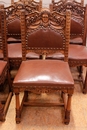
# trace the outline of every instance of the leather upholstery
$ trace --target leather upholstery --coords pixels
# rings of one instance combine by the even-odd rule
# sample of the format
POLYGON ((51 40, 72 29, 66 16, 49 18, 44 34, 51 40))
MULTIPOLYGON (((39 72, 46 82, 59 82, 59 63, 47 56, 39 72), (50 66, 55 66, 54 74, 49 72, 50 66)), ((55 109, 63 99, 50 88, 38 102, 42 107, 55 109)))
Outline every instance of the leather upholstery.
POLYGON ((59 52, 56 53, 47 55, 46 58, 47 59, 58 59, 62 60, 64 57, 65 56, 61 53, 57 53, 59 52))
POLYGON ((87 60, 87 47, 79 45, 69 45, 69 59, 80 60, 87 60))
POLYGON ((75 44, 82 45, 83 43, 83 41, 81 37, 77 37, 77 38, 70 39, 70 44, 75 44))
POLYGON ((8 34, 13 34, 14 35, 21 34, 21 33, 20 20, 18 19, 13 19, 12 18, 11 23, 9 23, 7 27, 8 29, 8 34))
MULTIPOLYGON (((10 58, 14 58, 12 59, 17 58, 22 58, 22 50, 21 43, 16 43, 18 44, 12 43, 14 44, 8 44, 8 57, 10 58)), ((31 58, 35 59, 33 58, 38 59, 39 57, 39 55, 33 52, 29 52, 26 56, 27 56, 27 58, 33 59, 31 58)))
POLYGON ((25 84, 36 85, 34 84, 38 85, 42 85, 40 86, 47 85, 52 85, 50 86, 49 87, 57 85, 58 84, 63 85, 65 86, 66 84, 68 88, 68 85, 72 85, 73 87, 74 83, 74 82, 67 62, 60 61, 56 60, 30 60, 28 61, 23 61, 15 78, 13 82, 14 85, 15 83, 14 87, 18 85, 16 84, 20 84, 24 85, 25 84))
MULTIPOLYGON (((87 47, 79 45, 70 44, 69 47, 69 51, 68 58, 72 60, 72 59, 75 60, 87 60, 87 47)), ((58 53, 53 53, 55 54, 49 55, 48 54, 47 59, 63 59, 64 56, 62 54, 58 53)))
POLYGON ((10 38, 7 38, 7 43, 12 43, 10 44, 15 43, 21 43, 21 39, 17 39, 12 37, 8 37, 10 38))
MULTIPOLYGON (((20 20, 15 18, 16 19, 12 19, 11 17, 11 22, 8 23, 7 28, 7 42, 9 43, 14 42, 14 43, 22 41, 21 40, 21 33, 20 20)), ((9 20, 8 19, 8 21, 9 21, 9 20)))
POLYGON ((61 34, 49 28, 47 29, 48 28, 45 29, 41 28, 43 29, 39 29, 35 31, 34 29, 34 33, 32 30, 32 32, 28 37, 28 41, 29 45, 27 46, 32 47, 40 47, 38 46, 46 48, 45 47, 47 48, 48 47, 56 47, 55 48, 59 46, 61 49, 63 46, 63 37, 62 39, 63 35, 61 37, 61 34), (55 42, 55 46, 54 45, 55 42))
POLYGON ((82 34, 82 33, 83 29, 82 31, 83 25, 82 27, 81 23, 76 20, 74 19, 76 18, 72 18, 71 21, 71 26, 70 31, 71 35, 76 34, 82 34))
POLYGON ((16 43, 18 44, 13 43, 15 44, 8 44, 8 57, 11 58, 22 58, 22 52, 21 43, 16 43))

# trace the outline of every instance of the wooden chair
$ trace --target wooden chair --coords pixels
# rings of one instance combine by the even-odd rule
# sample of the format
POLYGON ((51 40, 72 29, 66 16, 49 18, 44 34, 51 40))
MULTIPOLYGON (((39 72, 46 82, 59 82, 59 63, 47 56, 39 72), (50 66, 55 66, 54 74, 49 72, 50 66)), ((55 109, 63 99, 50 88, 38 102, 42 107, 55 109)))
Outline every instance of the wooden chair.
MULTIPOLYGON (((73 66, 77 66, 79 69, 79 79, 75 79, 83 83, 83 92, 85 93, 87 92, 86 87, 87 89, 87 85, 86 82, 87 78, 86 76, 84 81, 82 77, 81 79, 83 72, 82 74, 83 70, 82 66, 86 65, 86 60, 85 56, 87 56, 86 47, 86 31, 87 15, 87 6, 85 7, 83 7, 71 1, 65 1, 61 3, 59 7, 59 3, 57 7, 56 4, 53 4, 53 10, 54 10, 58 12, 65 13, 65 12, 67 9, 71 10, 71 22, 70 37, 69 53, 69 65, 75 67, 73 66), (72 44, 74 45, 71 45, 72 44), (86 49, 83 49, 84 48, 86 49)), ((51 55, 46 58, 56 59, 54 58, 58 59, 59 58, 58 54, 54 54, 53 56, 51 55)))
POLYGON ((70 120, 71 100, 74 88, 74 83, 68 64, 68 52, 70 29, 70 11, 67 11, 65 15, 60 14, 56 12, 52 12, 52 13, 46 10, 45 10, 41 12, 36 11, 30 14, 26 15, 24 11, 21 12, 21 19, 22 47, 22 62, 16 76, 15 77, 13 83, 13 90, 15 94, 16 104, 16 123, 20 123, 21 119, 21 113, 24 105, 39 106, 59 106, 63 105, 65 108, 65 115, 64 120, 65 124, 68 124, 70 120), (62 98, 65 94, 63 93, 67 93, 68 97, 66 103, 59 104, 55 103, 44 103, 38 102, 28 101, 28 92, 39 93, 53 93, 58 92, 58 91, 62 93, 62 98), (59 52, 64 54, 64 61, 58 60, 31 60, 27 60, 26 55, 29 52, 34 52, 40 55, 42 55, 43 59, 45 59, 45 56, 50 53, 59 52), (24 96, 22 100, 21 105, 20 103, 19 96, 20 92, 24 92, 24 96))
MULTIPOLYGON (((19 14, 20 16, 20 10, 24 9, 27 12, 25 13, 29 13, 35 10, 37 10, 37 6, 24 5, 23 3, 17 3, 19 4, 15 4, 5 8, 3 7, 5 6, 1 5, 1 8, 4 8, 6 15, 6 31, 8 46, 8 55, 10 64, 10 68, 11 70, 14 69, 18 69, 22 60, 22 51, 21 47, 22 49, 21 44, 21 32, 20 23, 20 19, 19 14)), ((28 58, 33 59, 38 59, 39 57, 40 56, 34 53, 29 53, 28 58)))
POLYGON ((7 45, 5 33, 6 29, 5 31, 5 25, 6 27, 5 23, 4 10, 0 10, 0 91, 2 87, 3 88, 5 89, 6 88, 6 84, 8 80, 8 93, 6 98, 4 95, 5 99, 1 100, 0 98, 0 121, 4 121, 5 119, 6 114, 12 97, 12 92, 11 83, 9 71, 9 65, 8 58, 7 45))

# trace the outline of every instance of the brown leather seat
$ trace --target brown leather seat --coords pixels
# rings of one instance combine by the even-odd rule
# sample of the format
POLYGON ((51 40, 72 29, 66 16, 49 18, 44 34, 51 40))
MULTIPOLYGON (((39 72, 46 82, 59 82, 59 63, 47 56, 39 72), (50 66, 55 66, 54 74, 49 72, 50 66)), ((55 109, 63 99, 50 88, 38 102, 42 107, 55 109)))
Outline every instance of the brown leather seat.
POLYGON ((63 105, 65 108, 65 114, 64 123, 67 124, 69 123, 70 119, 71 99, 74 89, 74 83, 69 67, 67 60, 68 62, 68 48, 70 32, 70 11, 66 12, 65 16, 55 12, 52 13, 45 9, 41 12, 34 12, 30 14, 25 15, 24 11, 21 12, 21 23, 22 43, 22 60, 23 60, 14 79, 13 84, 13 90, 15 94, 16 98, 16 123, 20 123, 21 119, 21 115, 22 109, 24 105, 39 106, 58 106, 58 104, 50 102, 48 103, 35 102, 28 100, 28 92, 39 93, 51 93, 60 92, 63 98, 66 92, 68 95, 67 101, 62 104, 60 102, 59 105, 63 105), (39 60, 41 59, 35 60, 27 60, 26 54, 30 52, 34 52, 43 56, 43 58, 44 58, 46 54, 57 52, 62 52, 64 56, 63 61, 59 60, 39 60), (19 95, 21 91, 24 92, 24 96, 23 96, 21 104, 20 103, 19 99, 19 95))
POLYGON ((33 90, 35 87, 35 85, 40 87, 44 86, 45 89, 45 86, 48 86, 48 89, 51 89, 52 86, 57 87, 57 85, 60 85, 60 88, 65 88, 66 85, 70 90, 71 84, 73 89, 73 79, 69 69, 68 63, 66 62, 65 62, 58 60, 35 60, 31 61, 32 60, 28 61, 23 61, 14 80, 13 84, 15 85, 15 89, 17 85, 22 84, 23 86, 30 85, 33 90))
POLYGON ((69 45, 69 60, 74 60, 75 62, 75 60, 79 62, 81 61, 82 59, 84 63, 85 61, 83 60, 87 60, 87 47, 79 45, 74 46, 76 45, 69 45), (79 61, 79 60, 80 60, 80 61, 79 61))
POLYGON ((21 39, 16 38, 18 39, 11 37, 10 36, 7 40, 8 45, 10 42, 10 44, 15 43, 21 43, 21 39))
POLYGON ((83 43, 83 41, 81 37, 77 37, 77 38, 70 39, 70 44, 75 44, 82 45, 83 43))
MULTIPOLYGON (((15 42, 14 44, 8 44, 8 57, 11 58, 21 58, 22 60, 22 47, 21 43, 17 43, 15 46, 15 42)), ((38 59, 39 57, 39 55, 33 52, 29 52, 26 56, 27 58, 32 59, 38 59)))
MULTIPOLYGON (((81 60, 87 60, 87 47, 79 45, 74 45, 70 44, 69 47, 69 51, 68 58, 70 62, 74 62, 75 61, 79 63, 81 60), (79 62, 79 60, 80 60, 80 61, 79 62)), ((56 53, 52 55, 48 55, 47 58, 48 59, 63 59, 64 57, 65 56, 60 53, 56 53)), ((86 62, 84 61, 83 61, 84 63, 86 62)))
POLYGON ((14 44, 8 44, 8 57, 11 58, 22 58, 22 50, 21 43, 16 43, 18 44, 12 43, 14 44))
MULTIPOLYGON (((8 56, 10 64, 10 67, 15 68, 19 68, 20 63, 21 65, 22 57, 22 47, 21 43, 16 43, 18 44, 12 43, 14 44, 8 44, 8 56), (12 63, 15 62, 15 64, 12 63)), ((39 55, 33 52, 28 53, 26 56, 28 59, 39 59, 39 55)))

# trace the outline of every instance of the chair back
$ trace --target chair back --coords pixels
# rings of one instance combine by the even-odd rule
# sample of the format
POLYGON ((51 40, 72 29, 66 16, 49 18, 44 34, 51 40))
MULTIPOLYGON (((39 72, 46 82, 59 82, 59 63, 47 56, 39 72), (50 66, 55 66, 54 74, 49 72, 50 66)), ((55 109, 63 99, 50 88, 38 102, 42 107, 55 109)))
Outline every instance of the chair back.
POLYGON ((39 54, 40 55, 47 55, 51 53, 58 52, 62 53, 64 56, 64 60, 67 61, 68 61, 68 50, 70 31, 70 11, 66 11, 66 14, 62 14, 55 12, 50 12, 46 10, 40 12, 35 11, 35 12, 26 15, 24 10, 21 13, 21 31, 22 49, 22 59, 25 60, 26 60, 26 54, 29 52, 34 52, 39 54))
MULTIPOLYGON (((6 14, 6 19, 7 27, 6 25, 7 30, 6 28, 7 35, 7 39, 8 38, 12 37, 11 38, 21 39, 21 32, 20 23, 20 19, 19 14, 20 16, 20 10, 25 10, 27 14, 28 13, 32 13, 31 12, 38 9, 37 6, 38 5, 31 6, 33 5, 28 4, 30 5, 26 5, 20 2, 19 3, 11 5, 12 6, 6 7, 4 8, 4 6, 3 7, 4 9, 6 14)), ((2 6, 1 7, 2 9, 2 6)))
POLYGON ((51 11, 53 11, 51 10, 56 11, 61 13, 65 13, 67 9, 71 11, 71 24, 70 33, 70 37, 71 39, 79 37, 82 39, 82 45, 86 45, 86 30, 87 16, 87 6, 85 7, 83 7, 79 4, 72 0, 73 1, 67 0, 63 0, 65 1, 60 0, 59 2, 53 2, 51 5, 51 9, 50 7, 51 11))

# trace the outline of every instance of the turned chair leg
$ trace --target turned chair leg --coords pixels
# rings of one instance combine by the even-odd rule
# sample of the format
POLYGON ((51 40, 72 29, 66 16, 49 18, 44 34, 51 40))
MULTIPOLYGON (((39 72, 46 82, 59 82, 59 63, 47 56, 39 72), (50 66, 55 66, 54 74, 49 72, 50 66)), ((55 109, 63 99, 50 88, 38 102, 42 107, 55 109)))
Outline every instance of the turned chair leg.
POLYGON ((21 119, 21 114, 20 107, 19 94, 20 93, 15 93, 16 99, 16 122, 17 124, 20 123, 21 119))
POLYGON ((87 71, 86 69, 86 74, 84 83, 83 92, 85 95, 87 92, 87 71))
POLYGON ((78 67, 79 77, 83 76, 82 75, 83 71, 83 66, 78 66, 77 69, 78 67))
POLYGON ((28 100, 28 91, 26 91, 24 92, 25 102, 29 101, 28 100))
POLYGON ((71 104, 71 99, 72 95, 70 94, 68 94, 67 104, 65 112, 65 119, 64 123, 68 125, 70 121, 70 116, 71 104))
POLYGON ((5 117, 3 111, 4 111, 4 107, 0 101, 0 121, 5 121, 5 117))

